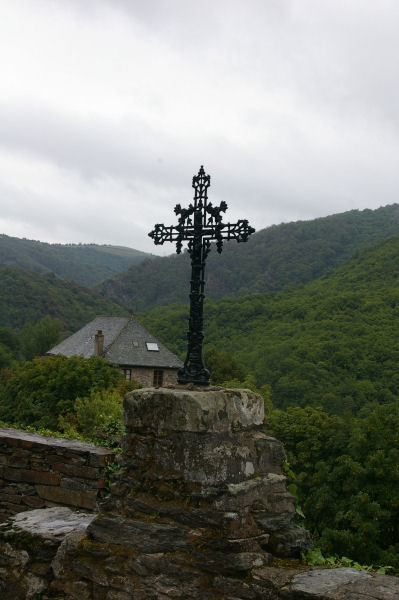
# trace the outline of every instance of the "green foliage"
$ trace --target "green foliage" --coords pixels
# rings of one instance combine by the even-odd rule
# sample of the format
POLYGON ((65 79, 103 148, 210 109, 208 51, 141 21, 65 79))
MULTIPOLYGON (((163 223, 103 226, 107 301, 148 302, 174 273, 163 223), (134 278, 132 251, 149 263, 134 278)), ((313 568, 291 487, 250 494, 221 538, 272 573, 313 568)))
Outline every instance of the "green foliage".
MULTIPOLYGON (((399 359, 399 280, 397 268, 399 253, 399 238, 394 238, 375 248, 367 250, 327 276, 299 288, 270 293, 205 302, 205 339, 220 352, 227 351, 253 375, 258 388, 266 384, 271 386, 273 405, 279 408, 294 406, 311 406, 324 408, 327 412, 341 414, 358 412, 363 406, 389 403, 399 397, 399 376, 397 370, 399 359)), ((139 316, 142 323, 179 355, 183 355, 186 347, 187 306, 176 304, 170 307, 159 307, 139 316)))
POLYGON ((285 411, 272 411, 269 432, 284 443, 290 464, 296 475, 297 497, 306 517, 306 523, 318 540, 322 552, 327 555, 349 556, 353 560, 366 564, 390 564, 399 569, 399 474, 397 466, 399 462, 399 400, 393 403, 363 410, 361 415, 356 417, 329 415, 320 409, 293 407, 285 411))
POLYGON ((3 369, 7 367, 11 367, 21 356, 21 342, 19 337, 17 333, 10 328, 6 327, 0 327, 0 369, 3 369))
MULTIPOLYGON (((358 252, 389 237, 399 235, 399 212, 397 204, 373 210, 355 210, 310 221, 282 224, 264 229, 251 236, 246 244, 226 243, 220 256, 213 248, 207 260, 207 276, 206 293, 209 298, 218 299, 228 296, 241 296, 253 293, 280 290, 287 286, 297 286, 313 280, 342 264, 358 252)), ((179 302, 188 302, 190 263, 188 253, 183 253, 142 262, 100 284, 99 289, 106 297, 123 298, 131 313, 179 302)))
POLYGON ((42 355, 60 340, 61 336, 61 322, 57 319, 52 319, 46 316, 34 326, 28 323, 19 332, 7 327, 0 327, 0 370, 9 367, 15 366, 20 362, 24 360, 29 360, 37 356, 42 355))
POLYGON ((35 357, 44 355, 47 351, 58 343, 61 339, 62 322, 58 319, 53 319, 47 315, 34 325, 26 322, 20 333, 20 337, 23 355, 25 360, 31 360, 35 357))
POLYGON ((78 283, 85 286, 90 286, 104 279, 127 269, 132 265, 140 262, 145 259, 149 259, 152 255, 126 247, 106 245, 86 244, 50 244, 32 240, 15 238, 2 234, 0 238, 0 263, 43 274, 51 272, 60 278, 78 283))
POLYGON ((362 565, 356 561, 344 556, 339 558, 336 556, 329 556, 325 557, 319 547, 313 550, 309 550, 305 552, 302 552, 301 559, 305 564, 313 566, 324 566, 330 568, 338 568, 347 567, 365 571, 368 572, 374 571, 379 574, 386 574, 394 568, 391 566, 383 566, 375 567, 372 565, 362 565))
POLYGON ((59 319, 63 325, 65 333, 75 331, 99 314, 106 314, 125 315, 127 311, 115 302, 101 298, 98 294, 83 288, 76 284, 60 280, 54 274, 40 275, 23 271, 14 267, 0 265, 0 327, 23 328, 26 323, 35 324, 46 316, 59 319))
POLYGON ((55 430, 58 424, 59 417, 73 411, 75 399, 79 397, 84 397, 97 390, 104 390, 117 385, 121 378, 119 371, 107 363, 100 357, 93 357, 86 359, 76 356, 68 358, 59 355, 52 357, 37 358, 18 367, 10 374, 0 392, 0 419, 25 426, 30 425, 49 428, 55 430))
POLYGON ((235 380, 243 381, 247 374, 246 370, 231 354, 226 351, 219 352, 215 347, 206 347, 203 354, 205 364, 210 372, 212 384, 220 384, 228 380, 237 379, 235 380))
POLYGON ((105 435, 111 431, 115 434, 122 432, 123 398, 116 390, 103 390, 101 391, 94 391, 87 397, 75 399, 74 411, 76 414, 79 430, 86 436, 92 436, 105 435))

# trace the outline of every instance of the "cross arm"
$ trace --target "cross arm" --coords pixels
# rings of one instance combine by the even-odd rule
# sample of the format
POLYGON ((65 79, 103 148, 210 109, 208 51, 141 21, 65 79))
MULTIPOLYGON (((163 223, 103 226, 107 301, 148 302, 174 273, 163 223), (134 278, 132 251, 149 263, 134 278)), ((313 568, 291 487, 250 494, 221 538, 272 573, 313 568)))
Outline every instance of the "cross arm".
POLYGON ((155 245, 161 245, 165 242, 176 242, 176 250, 177 254, 180 254, 182 249, 183 241, 190 238, 186 234, 186 229, 184 225, 180 224, 176 226, 171 226, 167 227, 162 224, 156 224, 154 229, 148 234, 154 241, 155 245))
POLYGON ((225 224, 221 223, 220 225, 216 227, 216 238, 221 241, 224 240, 235 240, 240 243, 241 242, 246 242, 251 234, 255 232, 255 229, 249 225, 247 218, 243 220, 239 220, 233 224, 229 223, 225 224))
POLYGON ((181 233, 179 227, 173 226, 166 227, 165 225, 161 224, 156 224, 154 229, 147 235, 153 239, 156 245, 161 245, 165 242, 174 242, 179 240, 181 233))

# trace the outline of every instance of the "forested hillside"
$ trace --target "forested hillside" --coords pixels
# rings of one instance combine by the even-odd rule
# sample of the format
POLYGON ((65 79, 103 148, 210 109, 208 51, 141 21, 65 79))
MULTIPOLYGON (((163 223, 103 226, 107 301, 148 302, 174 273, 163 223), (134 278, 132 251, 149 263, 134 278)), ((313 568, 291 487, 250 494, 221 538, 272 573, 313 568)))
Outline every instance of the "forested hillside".
MULTIPOLYGON (((255 234, 245 244, 225 243, 221 256, 213 249, 207 260, 206 296, 215 299, 230 296, 239 296, 251 293, 275 290, 306 283, 319 277, 328 271, 342 264, 357 252, 388 238, 399 234, 399 205, 395 204, 375 210, 352 211, 310 221, 284 224, 270 227, 255 234)), ((189 258, 186 253, 145 261, 132 267, 127 271, 103 282, 97 289, 107 297, 115 297, 126 304, 131 313, 175 302, 184 302, 188 301, 190 271, 189 258)), ((175 249, 170 244, 171 252, 175 249)))
POLYGON ((0 265, 0 327, 22 328, 26 323, 35 323, 45 316, 56 317, 63 323, 64 334, 74 332, 98 314, 126 314, 126 310, 114 301, 102 298, 95 293, 76 284, 59 279, 52 273, 41 275, 5 265, 0 265))
POLYGON ((119 246, 88 244, 50 244, 32 240, 15 238, 0 233, 0 264, 5 264, 40 273, 52 272, 62 279, 76 282, 87 287, 99 282, 108 277, 125 270, 145 259, 150 259, 152 255, 130 248, 119 246))
MULTIPOLYGON (((364 251, 330 274, 299 288, 207 302, 205 306, 205 341, 219 350, 230 351, 255 377, 257 385, 270 384, 272 388, 272 400, 276 407, 285 409, 290 406, 312 406, 324 408, 327 412, 342 414, 346 411, 355 413, 367 403, 380 404, 399 398, 399 236, 364 251)), ((147 327, 173 350, 185 357, 188 306, 176 304, 168 307, 159 307, 142 315, 142 322, 147 327)))
MULTIPOLYGON (((298 514, 305 513, 304 522, 325 554, 349 557, 364 564, 391 565, 399 572, 399 440, 398 436, 399 400, 399 240, 397 236, 359 253, 344 264, 315 281, 293 288, 205 302, 206 355, 217 384, 230 380, 229 385, 262 387, 267 407, 267 432, 285 443, 288 460, 286 468, 291 490, 298 498, 298 514), (272 410, 268 395, 268 385, 276 410, 272 410)), ((109 365, 100 365, 101 359, 87 361, 80 357, 35 358, 30 363, 23 360, 41 354, 58 332, 56 322, 48 318, 15 332, 2 327, 0 349, 0 398, 0 415, 7 423, 51 427, 70 434, 108 435, 122 429, 122 398, 126 382, 108 377, 109 365)), ((61 318, 70 330, 76 329, 97 313, 122 314, 121 306, 102 300, 89 291, 49 275, 42 276, 3 266, 0 270, 0 315, 8 317, 0 325, 19 327, 26 321, 34 322, 46 313, 61 318)), ((139 316, 140 321, 172 349, 184 357, 188 322, 188 304, 175 304, 168 307, 158 307, 139 316)))

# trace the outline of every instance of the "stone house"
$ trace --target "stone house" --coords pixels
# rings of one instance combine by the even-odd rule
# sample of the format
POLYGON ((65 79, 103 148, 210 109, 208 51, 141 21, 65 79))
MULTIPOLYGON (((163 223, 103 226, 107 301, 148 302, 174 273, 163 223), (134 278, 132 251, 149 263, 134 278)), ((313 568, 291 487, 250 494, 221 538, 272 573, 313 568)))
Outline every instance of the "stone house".
POLYGON ((107 361, 119 367, 126 380, 134 379, 145 387, 158 386, 177 383, 177 370, 183 366, 182 361, 151 334, 133 317, 105 316, 99 316, 72 335, 48 351, 46 355, 54 355, 61 354, 69 357, 73 355, 80 355, 86 358, 93 356, 101 356, 107 361))

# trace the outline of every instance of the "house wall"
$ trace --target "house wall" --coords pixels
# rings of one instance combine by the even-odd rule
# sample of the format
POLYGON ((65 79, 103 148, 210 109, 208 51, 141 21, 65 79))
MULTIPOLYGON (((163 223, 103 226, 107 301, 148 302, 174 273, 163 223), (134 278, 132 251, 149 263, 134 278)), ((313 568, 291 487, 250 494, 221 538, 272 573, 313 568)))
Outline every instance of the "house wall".
MULTIPOLYGON (((153 387, 154 368, 140 367, 131 367, 131 374, 132 378, 139 382, 144 387, 153 387)), ((177 384, 177 369, 163 369, 163 385, 173 385, 177 384)))
POLYGON ((59 438, 52 438, 9 428, 0 428, 0 522, 19 512, 56 505, 63 505, 94 510, 97 498, 104 495, 106 486, 104 467, 114 459, 114 453, 108 449, 81 442, 59 438))

